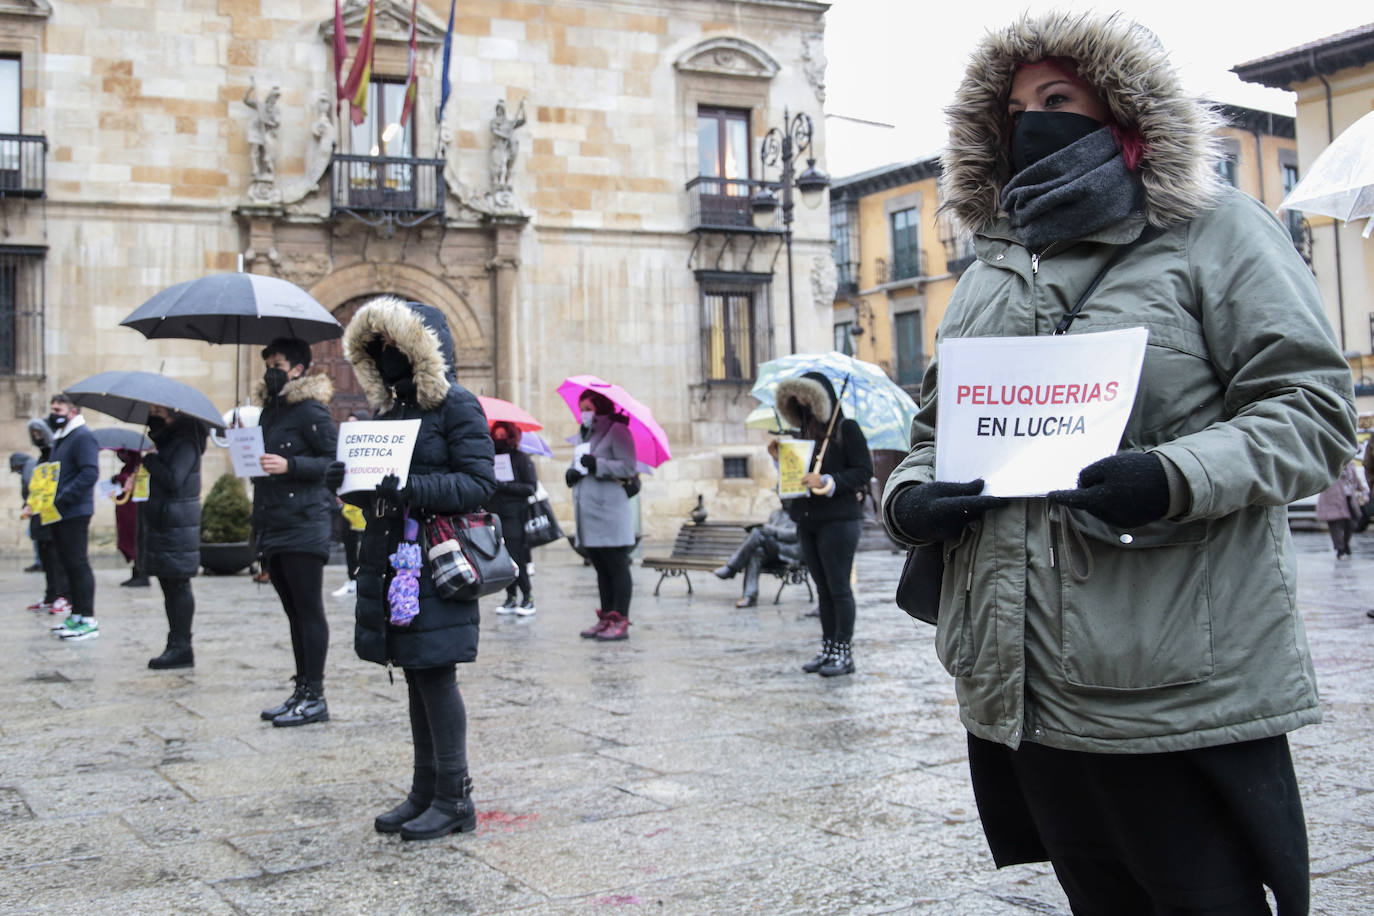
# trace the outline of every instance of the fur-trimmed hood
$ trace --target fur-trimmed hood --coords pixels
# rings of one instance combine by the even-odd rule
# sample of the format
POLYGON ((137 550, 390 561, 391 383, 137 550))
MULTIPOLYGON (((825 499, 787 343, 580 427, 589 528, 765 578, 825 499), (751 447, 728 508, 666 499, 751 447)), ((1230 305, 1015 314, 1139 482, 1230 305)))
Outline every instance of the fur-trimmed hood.
POLYGON ((786 379, 778 383, 775 392, 775 405, 781 418, 793 429, 802 429, 802 418, 797 412, 790 409, 794 400, 807 406, 815 418, 821 423, 828 423, 836 404, 836 396, 830 380, 821 373, 809 372, 799 377, 786 379))
MULTIPOLYGON (((334 390, 330 377, 322 373, 308 374, 287 382, 282 390, 281 397, 289 406, 308 400, 315 400, 327 406, 332 398, 334 390)), ((266 385, 263 379, 259 378, 253 387, 253 401, 259 406, 266 406, 268 401, 266 385)))
POLYGON ((946 114, 950 126, 948 145, 942 157, 941 200, 963 226, 976 232, 986 231, 1004 214, 1000 206, 1001 192, 1011 177, 1008 96, 1017 66, 1057 56, 1074 60, 1080 76, 1101 95, 1119 124, 1138 127, 1147 147, 1137 174, 1144 186, 1147 221, 1162 228, 1191 218, 1214 204, 1224 188, 1214 168, 1221 151, 1214 133, 1223 121, 1203 102, 1186 94, 1159 40, 1145 27, 1120 14, 1060 13, 1024 17, 1006 28, 989 32, 972 54, 965 75, 946 114))
POLYGON ((423 410, 434 410, 443 403, 455 378, 454 344, 448 324, 440 311, 434 307, 389 296, 382 296, 370 301, 359 309, 344 332, 343 350, 372 408, 380 413, 390 409, 394 401, 393 393, 383 382, 368 346, 383 335, 389 337, 411 362, 416 386, 416 400, 423 410))

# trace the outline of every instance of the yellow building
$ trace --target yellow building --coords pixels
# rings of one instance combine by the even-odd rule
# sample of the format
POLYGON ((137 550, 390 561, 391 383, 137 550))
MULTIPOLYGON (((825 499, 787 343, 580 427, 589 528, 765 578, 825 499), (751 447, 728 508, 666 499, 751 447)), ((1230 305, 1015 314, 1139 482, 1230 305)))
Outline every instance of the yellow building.
MULTIPOLYGON (((1246 81, 1296 93, 1297 163, 1292 173, 1290 188, 1335 137, 1374 107, 1374 23, 1234 67, 1232 71, 1246 81)), ((1374 242, 1360 238, 1362 224, 1346 225, 1327 217, 1294 213, 1290 218, 1303 229, 1310 260, 1323 295, 1329 317, 1357 377, 1357 394, 1372 399, 1361 404, 1367 411, 1374 402, 1374 281, 1374 242)))
MULTIPOLYGON (((930 158, 882 167, 834 181, 831 188, 831 234, 838 278, 834 310, 834 348, 878 365, 917 398, 921 377, 933 353, 935 333, 959 276, 973 261, 972 239, 938 211, 939 158, 930 158)), ((1292 117, 1236 106, 1218 106, 1227 123, 1219 136, 1226 156, 1218 169, 1229 182, 1275 209, 1296 180, 1298 157, 1292 117)))

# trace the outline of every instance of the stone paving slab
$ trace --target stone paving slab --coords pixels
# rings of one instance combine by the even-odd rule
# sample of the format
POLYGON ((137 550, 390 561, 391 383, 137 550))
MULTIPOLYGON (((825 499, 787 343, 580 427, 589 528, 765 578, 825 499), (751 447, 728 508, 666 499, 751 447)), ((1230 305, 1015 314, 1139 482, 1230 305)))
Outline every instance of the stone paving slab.
MULTIPOLYGON (((633 634, 624 644, 599 644, 577 638, 596 600, 594 575, 560 544, 537 553, 537 616, 523 620, 484 612, 479 663, 460 667, 479 822, 478 832, 415 845, 373 832, 370 820, 407 789, 410 755, 404 683, 353 656, 351 605, 326 597, 332 636, 328 670, 329 724, 277 730, 256 715, 289 693, 290 647, 276 595, 243 576, 198 578, 195 670, 151 673, 144 665, 166 636, 159 589, 121 590, 122 568, 97 570, 101 637, 73 645, 47 635, 51 620, 23 611, 40 582, 17 558, 0 564, 0 643, 8 648, 0 685, 0 913, 443 913, 870 914, 1068 916, 1068 907, 1048 865, 993 868, 976 815, 951 682, 934 657, 931 628, 912 622, 889 603, 903 557, 884 551, 860 554, 855 677, 823 680, 797 670, 819 641, 804 592, 789 588, 780 602, 737 611, 738 583, 694 576, 694 596, 672 581, 653 599, 654 573, 637 568, 633 634)), ((1301 600, 1323 695, 1324 723, 1295 733, 1291 742, 1310 822, 1314 914, 1364 914, 1374 893, 1374 652, 1374 620, 1374 538, 1356 538, 1354 559, 1335 561, 1323 532, 1298 534, 1301 600)), ((324 588, 337 586, 343 570, 329 567, 324 588)))

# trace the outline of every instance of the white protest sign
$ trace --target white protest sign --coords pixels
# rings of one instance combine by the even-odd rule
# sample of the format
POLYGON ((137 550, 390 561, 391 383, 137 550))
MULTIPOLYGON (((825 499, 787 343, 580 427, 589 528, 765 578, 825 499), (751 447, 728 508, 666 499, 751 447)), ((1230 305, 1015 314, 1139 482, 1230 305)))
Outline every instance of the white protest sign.
POLYGON ((1078 472, 1090 463, 1116 453, 1135 399, 1148 338, 1146 328, 1062 336, 949 339, 941 342, 938 353, 939 381, 936 445, 936 480, 961 482, 981 478, 986 481, 985 494, 1007 497, 1041 496, 1052 490, 1076 488, 1078 472))
POLYGON ((419 419, 388 421, 354 421, 341 424, 338 439, 336 458, 346 464, 345 477, 339 489, 340 493, 374 489, 387 474, 395 474, 399 479, 399 486, 405 487, 411 458, 421 423, 419 419))
POLYGON ((511 455, 508 453, 499 453, 494 456, 494 470, 497 482, 509 482, 515 480, 511 455))
POLYGON ((230 458, 235 475, 241 477, 266 476, 266 471, 262 470, 260 460, 264 453, 264 443, 262 426, 228 428, 224 434, 228 444, 230 458))

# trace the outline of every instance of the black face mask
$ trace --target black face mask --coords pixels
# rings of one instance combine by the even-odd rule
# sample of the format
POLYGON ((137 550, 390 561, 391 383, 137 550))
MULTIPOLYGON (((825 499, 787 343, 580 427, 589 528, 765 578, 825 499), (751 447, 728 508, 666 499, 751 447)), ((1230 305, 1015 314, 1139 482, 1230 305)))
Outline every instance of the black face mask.
POLYGON ((48 427, 55 431, 59 430, 67 424, 69 417, 55 413, 50 413, 46 420, 48 427))
POLYGON ((281 393, 288 381, 288 376, 286 371, 278 368, 268 368, 265 372, 263 378, 267 393, 271 397, 276 397, 281 393))
POLYGON ((168 421, 162 417, 150 415, 147 419, 146 424, 150 432, 156 434, 166 427, 168 421))
POLYGON ((1018 173, 1033 164, 1100 129, 1103 124, 1088 116, 1069 112, 1025 111, 1016 116, 1011 141, 1011 149, 1013 173, 1018 173))
POLYGON ((377 359, 377 369, 387 387, 394 387, 399 383, 411 378, 413 371, 411 363, 405 354, 395 347, 387 346, 382 349, 377 359))

